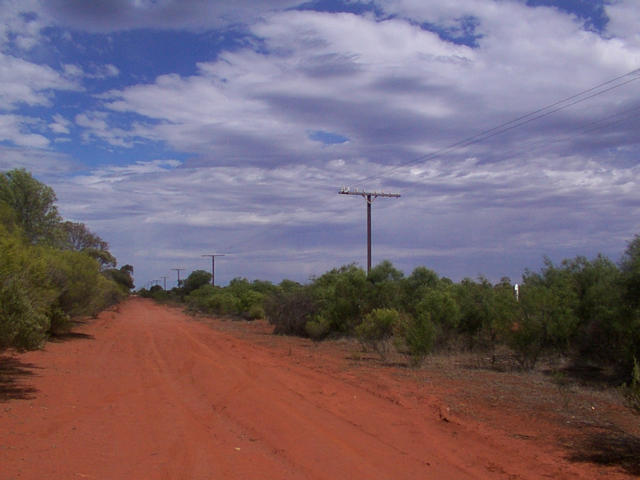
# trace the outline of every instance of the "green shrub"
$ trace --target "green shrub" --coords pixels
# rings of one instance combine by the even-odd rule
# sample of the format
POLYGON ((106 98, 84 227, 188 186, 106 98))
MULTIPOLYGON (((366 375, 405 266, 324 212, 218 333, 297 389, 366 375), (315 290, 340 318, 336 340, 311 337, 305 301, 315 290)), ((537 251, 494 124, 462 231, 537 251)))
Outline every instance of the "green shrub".
POLYGON ((39 347, 46 338, 49 327, 49 319, 46 314, 55 299, 56 294, 49 285, 46 262, 34 247, 24 243, 17 232, 10 234, 0 224, 0 350, 4 348, 13 347, 20 349, 30 349, 39 347))
POLYGON ((304 287, 300 286, 285 291, 281 291, 266 298, 264 303, 265 315, 270 324, 274 325, 274 334, 308 336, 306 329, 306 324, 318 314, 318 310, 316 302, 309 287, 304 287))
POLYGON ((72 324, 70 316, 64 312, 59 308, 54 308, 49 312, 48 316, 50 323, 49 332, 53 335, 57 335, 67 333, 71 330, 72 324))
POLYGON ((4 281, 0 293, 0 349, 11 347, 21 350, 38 348, 45 341, 49 327, 49 320, 46 315, 35 307, 28 295, 29 291, 24 289, 17 281, 4 281))
MULTIPOLYGON (((15 170, 0 174, 0 349, 11 347, 22 349, 38 348, 50 333, 62 333, 70 330, 72 317, 92 315, 125 297, 126 291, 102 274, 100 264, 89 250, 80 250, 77 244, 63 238, 64 229, 54 204, 55 196, 53 190, 40 183, 24 170, 15 170)), ((81 224, 72 224, 77 232, 83 233, 87 239, 90 235, 81 224)), ((132 271, 132 266, 124 266, 125 271, 132 271)), ((98 242, 97 236, 91 236, 92 241, 98 242)), ((106 242, 99 241, 106 250, 106 242)))
POLYGON ((576 312, 578 301, 574 286, 574 280, 567 270, 554 267, 547 259, 541 274, 527 272, 521 285, 518 306, 518 315, 510 325, 505 324, 502 337, 513 350, 521 367, 526 370, 532 369, 544 351, 567 352, 571 341, 578 331, 579 321, 576 312))
POLYGON ((182 283, 183 295, 188 295, 192 292, 202 287, 211 283, 211 274, 203 270, 194 270, 182 283))
POLYGON ((429 290, 424 293, 422 298, 416 307, 416 318, 429 318, 430 322, 436 327, 439 334, 438 338, 444 343, 450 340, 453 336, 460 320, 460 309, 450 288, 444 287, 438 288, 429 290))
POLYGON ((375 309, 364 317, 362 322, 355 330, 356 335, 362 344, 371 348, 378 353, 383 360, 385 359, 388 351, 388 341, 391 337, 396 326, 400 319, 400 315, 398 311, 393 309, 375 309))
POLYGON ((437 335, 437 330, 428 313, 420 315, 401 317, 401 321, 397 323, 396 334, 399 350, 406 354, 409 358, 411 365, 416 366, 420 365, 426 356, 432 351, 437 335))
POLYGON ((244 316, 245 316, 246 319, 251 320, 256 320, 265 318, 265 312, 263 306, 260 304, 254 304, 249 307, 249 309, 244 316))
POLYGON ((352 334, 354 329, 362 320, 363 315, 367 308, 368 300, 370 296, 371 283, 367 281, 366 274, 363 270, 352 264, 331 270, 315 280, 309 288, 313 296, 313 301, 320 315, 328 322, 331 332, 342 334, 352 334))
POLYGON ((239 299, 229 292, 219 291, 206 298, 206 310, 209 312, 222 315, 236 315, 240 314, 240 304, 239 299))
MULTIPOLYGON (((209 298, 216 294, 216 288, 209 284, 206 284, 193 291, 185 297, 185 301, 189 309, 199 311, 206 312, 208 309, 208 302, 209 298)), ((161 287, 152 287, 148 294, 152 299, 159 294, 161 287)))
POLYGON ((264 310, 263 305, 265 296, 262 293, 249 289, 236 296, 238 303, 238 311, 245 319, 253 319, 264 318, 264 310))
POLYGON ((372 268, 367 277, 367 289, 366 294, 367 301, 366 310, 369 311, 378 308, 402 308, 402 285, 403 273, 392 265, 387 259, 372 268))
POLYGON ((331 326, 329 322, 325 318, 320 315, 316 315, 314 319, 308 321, 305 325, 305 331, 309 338, 316 340, 320 340, 324 338, 329 334, 331 330, 331 326))

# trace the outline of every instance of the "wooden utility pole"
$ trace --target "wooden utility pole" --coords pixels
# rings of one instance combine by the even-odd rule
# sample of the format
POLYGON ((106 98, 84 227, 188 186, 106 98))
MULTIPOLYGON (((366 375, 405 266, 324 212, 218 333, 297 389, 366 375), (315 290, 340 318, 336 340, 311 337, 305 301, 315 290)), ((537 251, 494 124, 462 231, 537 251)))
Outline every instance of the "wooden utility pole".
POLYGON ((183 268, 172 268, 171 270, 177 271, 177 286, 180 287, 180 271, 186 270, 183 268))
POLYGON ((371 237, 372 239, 371 228, 371 206, 374 200, 378 197, 383 197, 398 198, 402 195, 393 193, 375 192, 360 191, 357 189, 351 190, 347 187, 342 187, 338 193, 346 195, 357 195, 361 196, 365 199, 367 206, 367 274, 370 274, 372 259, 371 237))
POLYGON ((215 287, 215 257, 221 256, 225 256, 225 254, 205 254, 201 256, 204 257, 211 257, 212 264, 211 269, 211 285, 215 287))

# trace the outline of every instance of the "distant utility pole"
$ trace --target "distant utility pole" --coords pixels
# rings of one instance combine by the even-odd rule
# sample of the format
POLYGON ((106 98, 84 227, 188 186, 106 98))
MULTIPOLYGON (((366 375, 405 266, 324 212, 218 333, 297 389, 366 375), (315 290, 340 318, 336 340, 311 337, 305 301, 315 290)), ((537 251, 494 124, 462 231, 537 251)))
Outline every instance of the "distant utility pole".
POLYGON ((172 268, 171 270, 177 271, 177 277, 178 287, 180 287, 180 271, 186 270, 183 268, 172 268))
POLYGON ((166 282, 167 276, 161 276, 161 277, 163 280, 164 289, 166 292, 166 282))
POLYGON ((372 257, 371 238, 371 206, 373 201, 378 197, 385 197, 398 198, 402 195, 393 193, 359 191, 358 189, 351 190, 347 187, 342 187, 338 193, 346 195, 357 195, 361 196, 365 199, 367 206, 367 274, 369 274, 371 270, 372 257))
POLYGON ((211 257, 212 264, 211 269, 211 285, 215 287, 215 257, 224 256, 226 255, 224 254, 205 254, 201 256, 204 257, 211 257))

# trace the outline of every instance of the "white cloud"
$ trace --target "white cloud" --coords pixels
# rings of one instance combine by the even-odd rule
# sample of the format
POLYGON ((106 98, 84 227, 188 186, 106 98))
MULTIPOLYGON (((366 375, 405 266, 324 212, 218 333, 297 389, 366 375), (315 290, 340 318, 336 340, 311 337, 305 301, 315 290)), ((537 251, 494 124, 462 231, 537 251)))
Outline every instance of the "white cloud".
MULTIPOLYGON (((136 135, 166 142, 177 150, 190 151, 219 162, 265 163, 330 161, 337 155, 344 158, 373 158, 385 150, 383 162, 436 152, 446 145, 627 71, 633 66, 639 52, 617 39, 607 39, 586 30, 574 18, 551 8, 530 8, 518 2, 483 2, 469 1, 450 6, 426 5, 422 2, 392 2, 387 8, 399 18, 380 22, 368 16, 311 12, 286 12, 269 15, 251 28, 263 40, 267 50, 259 53, 250 49, 221 53, 217 61, 200 63, 198 74, 186 77, 173 74, 159 76, 153 84, 141 84, 110 92, 102 98, 114 115, 132 112, 154 120, 146 125, 136 124, 136 135), (454 45, 402 18, 407 17, 446 24, 471 13, 477 18, 482 35, 478 48, 454 45), (333 131, 351 141, 325 150, 308 138, 308 132, 317 130, 333 131)), ((574 120, 611 110, 612 97, 617 105, 634 100, 633 89, 619 89, 615 93, 590 101, 589 110, 570 109, 564 114, 574 120)), ((106 124, 93 125, 96 136, 117 145, 131 145, 131 132, 108 129, 106 124)))
MULTIPOLYGON (((330 169, 296 166, 273 168, 230 166, 188 168, 178 160, 158 160, 99 168, 88 174, 54 182, 63 216, 87 223, 90 228, 111 242, 118 259, 166 268, 175 263, 192 269, 201 268, 198 255, 211 249, 236 254, 227 260, 230 278, 239 274, 265 279, 260 255, 292 262, 292 256, 306 264, 302 278, 285 271, 278 274, 301 280, 340 264, 364 260, 364 202, 338 195, 336 179, 330 169)), ((640 168, 634 165, 604 165, 595 159, 539 156, 523 164, 517 157, 493 166, 474 158, 452 164, 444 160, 430 162, 427 169, 415 169, 411 184, 405 183, 411 168, 398 169, 388 181, 392 190, 396 181, 402 182, 400 199, 376 201, 373 208, 376 262, 388 257, 407 271, 423 263, 457 279, 458 275, 493 274, 479 259, 494 258, 502 273, 516 278, 527 267, 534 267, 544 255, 562 250, 589 255, 604 247, 615 254, 630 237, 621 211, 619 216, 611 215, 623 205, 640 203, 640 168), (500 263, 521 252, 521 263, 500 263)), ((384 168, 371 162, 361 167, 372 174, 384 168)))
POLYGON ((155 139, 164 139, 176 148, 202 152, 215 148, 227 152, 244 152, 254 143, 263 145, 242 155, 263 155, 266 146, 287 150, 281 156, 292 155, 314 148, 307 137, 307 132, 335 122, 344 124, 331 130, 349 138, 363 136, 352 123, 360 115, 367 116, 374 108, 382 113, 388 108, 421 118, 443 118, 453 114, 447 101, 429 94, 428 88, 444 88, 463 64, 475 55, 471 49, 444 43, 433 34, 401 21, 377 22, 351 14, 335 15, 308 12, 293 12, 275 15, 254 28, 254 33, 264 37, 271 53, 262 54, 247 50, 223 53, 217 62, 199 64, 199 74, 192 76, 162 75, 153 84, 133 86, 120 91, 112 91, 106 98, 108 108, 118 112, 133 112, 161 122, 149 128, 148 133, 155 139), (401 81, 409 79, 425 90, 384 92, 381 83, 394 80, 394 71, 402 72, 401 81), (314 104, 322 104, 327 99, 337 105, 344 101, 346 111, 315 111, 314 104), (305 109, 306 123, 299 118, 301 101, 311 103, 305 109), (290 43, 291 37, 301 37, 299 42, 290 43), (392 46, 387 39, 395 39, 392 46))
POLYGON ((35 64, 13 56, 0 53, 0 109, 15 109, 21 104, 33 106, 48 106, 52 104, 51 94, 52 90, 76 90, 80 87, 75 83, 67 79, 51 68, 46 66, 35 64))
POLYGON ((236 0, 232 2, 203 2, 199 0, 174 0, 152 1, 143 0, 108 2, 92 2, 88 3, 83 0, 41 0, 42 12, 56 23, 78 29, 99 32, 110 32, 142 28, 148 28, 204 30, 227 25, 250 21, 271 10, 284 9, 300 4, 300 0, 236 0))
POLYGON ((0 46, 12 44, 19 49, 24 50, 29 50, 36 46, 41 40, 40 30, 46 25, 37 15, 28 15, 27 13, 36 11, 38 8, 38 0, 5 0, 0 3, 0 46))
POLYGON ((49 140, 42 135, 29 133, 26 125, 30 123, 30 119, 14 115, 4 115, 0 114, 0 140, 9 142, 17 146, 36 148, 46 148, 49 144, 49 140))
POLYGON ((115 146, 129 148, 139 141, 141 132, 140 128, 135 124, 128 128, 120 127, 116 126, 116 121, 110 118, 108 112, 94 111, 86 111, 88 112, 77 114, 74 119, 75 124, 85 129, 82 135, 84 142, 90 143, 95 139, 101 140, 115 146))
POLYGON ((65 74, 70 77, 80 77, 85 74, 81 66, 73 64, 64 64, 63 67, 65 74))
POLYGON ((38 178, 42 177, 46 183, 50 177, 54 177, 71 173, 79 166, 66 156, 61 154, 42 149, 26 148, 18 146, 9 147, 0 145, 0 171, 5 171, 17 168, 24 168, 31 172, 38 178))
POLYGON ((55 133, 60 135, 69 134, 70 130, 71 122, 58 113, 53 116, 53 121, 49 125, 50 130, 55 133))
POLYGON ((617 0, 609 4, 605 4, 605 10, 609 20, 607 27, 607 32, 632 44, 637 48, 640 46, 640 31, 637 26, 640 25, 640 10, 635 0, 617 0))

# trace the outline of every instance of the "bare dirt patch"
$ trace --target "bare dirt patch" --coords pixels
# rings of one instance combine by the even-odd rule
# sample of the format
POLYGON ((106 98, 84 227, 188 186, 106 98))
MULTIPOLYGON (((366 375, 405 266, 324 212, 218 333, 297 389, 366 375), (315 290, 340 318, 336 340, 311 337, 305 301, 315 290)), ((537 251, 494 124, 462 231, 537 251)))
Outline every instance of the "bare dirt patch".
POLYGON ((617 395, 576 386, 561 388, 544 375, 489 371, 444 358, 433 358, 420 370, 407 369, 398 358, 382 363, 373 354, 361 353, 354 342, 339 340, 318 344, 307 340, 272 336, 266 322, 238 322, 188 317, 176 309, 159 306, 141 299, 131 299, 116 312, 106 312, 63 342, 47 344, 46 350, 2 357, 0 375, 7 395, 0 397, 0 479, 144 478, 155 479, 313 478, 394 479, 440 478, 447 479, 553 479, 634 478, 638 473, 638 444, 640 421, 623 407, 617 395))

